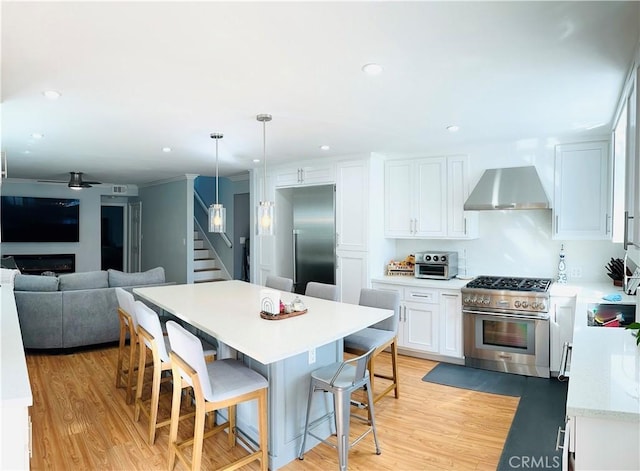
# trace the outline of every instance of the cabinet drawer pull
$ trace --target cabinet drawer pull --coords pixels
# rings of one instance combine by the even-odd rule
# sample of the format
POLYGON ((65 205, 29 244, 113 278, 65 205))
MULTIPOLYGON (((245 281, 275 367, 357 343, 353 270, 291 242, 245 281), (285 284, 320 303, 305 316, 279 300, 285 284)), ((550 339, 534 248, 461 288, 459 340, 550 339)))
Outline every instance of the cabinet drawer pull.
POLYGON ((556 440, 555 451, 559 451, 563 449, 564 449, 564 445, 560 445, 561 441, 561 436, 565 434, 566 430, 561 428, 559 425, 558 429, 557 436, 556 440))
POLYGON ((3 178, 8 178, 7 156, 7 153, 4 151, 3 151, 1 156, 0 157, 1 158, 0 165, 0 179, 3 178))
POLYGON ((630 215, 629 216, 629 211, 625 211, 624 214, 624 227, 623 234, 624 238, 623 245, 624 250, 627 250, 630 245, 638 246, 636 245, 639 245, 635 243, 629 239, 629 220, 634 219, 634 217, 630 215))
POLYGON ((572 344, 566 341, 563 346, 561 361, 560 368, 558 376, 558 381, 566 381, 569 377, 569 372, 567 371, 567 367, 570 362, 570 353, 572 350, 572 344))

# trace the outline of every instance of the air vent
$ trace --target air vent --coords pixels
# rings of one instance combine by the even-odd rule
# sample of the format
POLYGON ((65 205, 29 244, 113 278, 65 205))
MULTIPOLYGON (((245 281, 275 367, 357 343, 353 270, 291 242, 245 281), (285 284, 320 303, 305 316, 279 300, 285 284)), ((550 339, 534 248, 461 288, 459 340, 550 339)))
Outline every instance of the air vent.
POLYGON ((126 185, 113 185, 112 188, 112 194, 126 194, 128 189, 126 185))

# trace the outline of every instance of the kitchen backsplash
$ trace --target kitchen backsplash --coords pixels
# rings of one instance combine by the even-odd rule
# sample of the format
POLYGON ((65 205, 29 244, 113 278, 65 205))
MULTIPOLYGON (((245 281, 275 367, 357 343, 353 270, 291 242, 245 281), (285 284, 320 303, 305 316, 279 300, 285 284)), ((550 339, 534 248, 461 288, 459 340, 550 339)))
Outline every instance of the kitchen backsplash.
POLYGON ((544 277, 556 278, 561 244, 564 244, 568 282, 612 281, 607 277, 605 267, 610 258, 624 258, 624 251, 621 244, 615 244, 608 241, 560 241, 551 239, 551 210, 523 210, 521 211, 479 211, 479 239, 466 241, 452 240, 396 240, 396 259, 402 259, 408 254, 420 251, 436 250, 457 251, 459 255, 459 273, 471 275, 490 275, 544 277))

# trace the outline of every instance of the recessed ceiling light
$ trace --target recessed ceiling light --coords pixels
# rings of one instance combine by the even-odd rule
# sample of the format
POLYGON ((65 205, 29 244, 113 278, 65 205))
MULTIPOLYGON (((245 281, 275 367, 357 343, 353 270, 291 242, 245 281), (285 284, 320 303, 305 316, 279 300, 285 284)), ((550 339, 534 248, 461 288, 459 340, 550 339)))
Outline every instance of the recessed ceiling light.
POLYGON ((48 99, 53 100, 54 100, 58 99, 61 95, 62 94, 54 90, 47 90, 41 93, 48 99))
POLYGON ((460 127, 457 125, 450 125, 446 127, 447 130, 452 133, 459 131, 460 127))
POLYGON ((172 151, 173 150, 169 147, 163 147, 162 150, 162 152, 168 153, 172 151))
POLYGON ((23 154, 29 154, 32 152, 29 150, 25 150, 24 149, 23 154))
POLYGON ((40 133, 33 133, 32 132, 31 137, 35 139, 40 139, 44 137, 44 135, 40 133))
POLYGON ((369 64, 365 64, 362 68, 362 71, 368 74, 369 75, 377 75, 381 73, 383 69, 379 64, 373 63, 367 63, 369 64))
POLYGON ((330 150, 330 146, 328 145, 322 145, 321 144, 320 149, 324 151, 330 150))
POLYGON ((255 163, 259 163, 260 161, 260 159, 253 159, 252 161, 255 163))

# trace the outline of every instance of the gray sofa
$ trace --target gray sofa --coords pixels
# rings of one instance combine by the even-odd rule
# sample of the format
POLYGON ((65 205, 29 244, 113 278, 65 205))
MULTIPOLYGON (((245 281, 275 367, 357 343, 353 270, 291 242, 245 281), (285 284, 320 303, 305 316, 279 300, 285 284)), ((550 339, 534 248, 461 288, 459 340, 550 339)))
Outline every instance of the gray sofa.
POLYGON ((14 292, 24 347, 30 349, 62 349, 85 346, 117 341, 119 337, 119 326, 115 288, 120 287, 130 291, 137 286, 160 285, 166 284, 164 268, 158 267, 145 272, 127 273, 113 270, 66 274, 55 276, 17 275, 14 281, 14 292))

